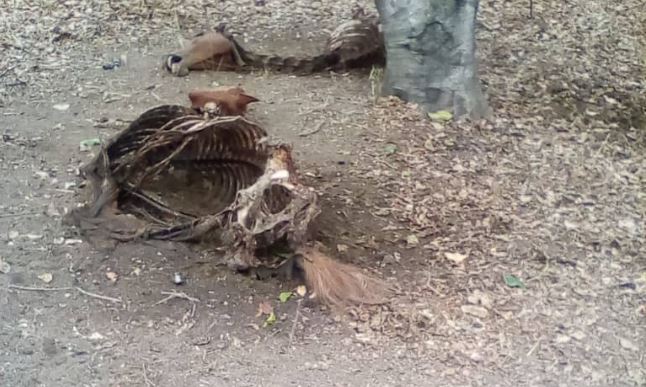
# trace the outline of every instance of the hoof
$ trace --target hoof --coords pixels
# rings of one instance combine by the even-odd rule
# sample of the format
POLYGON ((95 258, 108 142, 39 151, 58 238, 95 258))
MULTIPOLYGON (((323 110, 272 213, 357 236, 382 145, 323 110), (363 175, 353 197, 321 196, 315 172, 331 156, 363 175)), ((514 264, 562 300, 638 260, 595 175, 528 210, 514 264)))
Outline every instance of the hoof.
POLYGON ((164 57, 164 67, 167 71, 176 76, 186 76, 189 72, 187 68, 183 64, 183 59, 180 55, 174 54, 169 54, 164 57))

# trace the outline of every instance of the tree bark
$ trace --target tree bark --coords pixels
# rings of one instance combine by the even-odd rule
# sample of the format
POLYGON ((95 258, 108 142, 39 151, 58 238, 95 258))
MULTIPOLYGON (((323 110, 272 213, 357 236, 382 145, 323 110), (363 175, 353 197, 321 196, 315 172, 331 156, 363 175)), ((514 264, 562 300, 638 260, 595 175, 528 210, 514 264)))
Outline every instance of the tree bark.
POLYGON ((487 116, 490 112, 480 84, 476 55, 475 28, 479 0, 375 0, 380 15, 386 48, 386 66, 382 94, 396 96, 406 101, 417 103, 429 112, 444 110, 451 111, 455 117, 468 116, 475 119, 487 116))

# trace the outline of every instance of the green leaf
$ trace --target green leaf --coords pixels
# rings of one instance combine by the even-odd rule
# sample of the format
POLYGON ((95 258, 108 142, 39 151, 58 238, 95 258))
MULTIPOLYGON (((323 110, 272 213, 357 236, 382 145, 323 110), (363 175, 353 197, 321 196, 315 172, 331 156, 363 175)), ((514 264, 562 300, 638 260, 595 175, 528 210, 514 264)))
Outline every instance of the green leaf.
POLYGON ((517 277, 513 275, 504 275, 504 281, 507 286, 514 288, 525 288, 525 286, 523 282, 517 277))
POLYGON ((91 138, 93 139, 88 139, 81 141, 79 147, 81 151, 89 151, 93 146, 97 146, 101 144, 101 140, 98 138, 91 138))
POLYGON ((394 154, 397 150, 397 146, 394 144, 389 144, 385 146, 385 152, 388 154, 394 154))
POLYGON ((263 325, 263 327, 265 327, 273 325, 276 321, 276 316, 274 312, 271 312, 265 321, 263 325))
POLYGON ((279 298, 280 302, 284 303, 288 301, 293 294, 291 291, 287 291, 289 292, 282 292, 279 294, 279 298))
POLYGON ((453 114, 451 112, 442 110, 443 111, 432 112, 434 113, 428 113, 429 118, 434 121, 449 121, 453 118, 453 114))

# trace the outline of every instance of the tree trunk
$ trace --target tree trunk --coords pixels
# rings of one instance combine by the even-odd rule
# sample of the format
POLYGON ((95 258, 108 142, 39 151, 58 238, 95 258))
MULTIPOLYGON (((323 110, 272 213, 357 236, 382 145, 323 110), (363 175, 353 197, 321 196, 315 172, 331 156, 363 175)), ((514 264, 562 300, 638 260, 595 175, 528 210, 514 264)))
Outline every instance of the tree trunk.
POLYGON ((456 118, 465 115, 475 119, 487 116, 489 109, 482 91, 477 71, 475 36, 475 24, 479 0, 376 0, 384 35, 387 62, 382 94, 396 96, 406 101, 417 103, 429 112, 444 110, 451 111, 456 118))

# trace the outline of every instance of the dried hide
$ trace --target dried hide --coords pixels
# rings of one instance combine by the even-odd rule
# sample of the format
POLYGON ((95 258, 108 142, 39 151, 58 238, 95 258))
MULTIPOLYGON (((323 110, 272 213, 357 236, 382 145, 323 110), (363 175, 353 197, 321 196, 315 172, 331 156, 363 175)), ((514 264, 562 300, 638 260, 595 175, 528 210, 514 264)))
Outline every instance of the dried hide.
POLYGON ((240 270, 259 268, 301 270, 310 289, 323 302, 337 306, 360 303, 380 303, 385 301, 386 291, 383 285, 356 267, 341 263, 326 256, 308 241, 308 226, 319 213, 316 193, 299 182, 289 145, 268 145, 266 131, 252 121, 240 116, 213 116, 184 106, 166 105, 147 110, 126 129, 114 137, 82 171, 90 183, 92 196, 88 204, 70 213, 68 220, 83 231, 98 230, 117 240, 152 239, 176 241, 206 241, 218 244, 225 248, 228 267, 240 270), (286 247, 292 254, 290 258, 272 252, 286 247))
POLYGON ((177 76, 186 76, 191 71, 209 70, 218 71, 250 71, 254 69, 262 69, 280 72, 306 75, 331 70, 347 70, 353 68, 369 68, 374 65, 385 66, 385 53, 383 35, 380 30, 378 14, 366 14, 363 8, 356 6, 353 10, 353 18, 340 25, 331 32, 320 53, 312 56, 288 56, 258 53, 245 47, 230 33, 226 31, 223 24, 214 31, 201 33, 193 37, 189 45, 184 49, 171 54, 163 55, 163 67, 170 73, 177 76))

